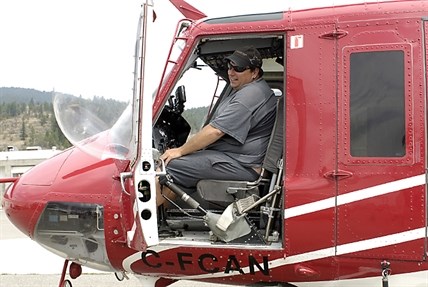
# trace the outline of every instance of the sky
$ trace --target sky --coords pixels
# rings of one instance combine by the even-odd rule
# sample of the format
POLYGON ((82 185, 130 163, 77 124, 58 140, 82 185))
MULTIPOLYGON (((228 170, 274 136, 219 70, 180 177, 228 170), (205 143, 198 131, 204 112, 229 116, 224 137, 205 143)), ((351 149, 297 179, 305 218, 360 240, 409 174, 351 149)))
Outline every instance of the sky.
MULTIPOLYGON (((0 87, 13 87, 32 88, 43 91, 56 91, 86 97, 100 96, 117 99, 130 98, 132 94, 134 49, 138 19, 141 9, 141 0, 0 0, 0 87)), ((187 0, 191 4, 211 17, 240 14, 277 11, 292 8, 308 8, 315 2, 319 5, 325 5, 355 2, 356 0, 246 0, 187 0)), ((168 47, 171 42, 177 20, 182 17, 167 0, 154 0, 154 6, 158 17, 157 21, 163 23, 160 32, 156 32, 151 41, 157 47, 168 47)), ((158 64, 163 67, 165 59, 158 53, 152 53, 149 57, 155 57, 158 64)))

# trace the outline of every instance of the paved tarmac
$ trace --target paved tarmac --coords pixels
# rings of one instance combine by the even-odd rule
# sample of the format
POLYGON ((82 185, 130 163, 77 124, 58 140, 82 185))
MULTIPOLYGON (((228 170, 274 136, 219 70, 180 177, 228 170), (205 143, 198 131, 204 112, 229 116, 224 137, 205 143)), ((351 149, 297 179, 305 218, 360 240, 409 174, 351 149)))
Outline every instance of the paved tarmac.
MULTIPOLYGON (((0 207, 0 287, 56 287, 59 285, 60 275, 64 260, 48 251, 27 237, 14 226, 10 222, 0 207)), ((118 281, 113 273, 107 273, 83 267, 82 275, 78 278, 71 281, 73 287, 131 287, 152 286, 144 284, 132 275, 129 275, 129 280, 118 281)), ((173 284, 170 287, 194 287, 192 286, 205 287, 213 286, 220 287, 226 287, 231 285, 212 284, 187 281, 184 280, 173 284)))

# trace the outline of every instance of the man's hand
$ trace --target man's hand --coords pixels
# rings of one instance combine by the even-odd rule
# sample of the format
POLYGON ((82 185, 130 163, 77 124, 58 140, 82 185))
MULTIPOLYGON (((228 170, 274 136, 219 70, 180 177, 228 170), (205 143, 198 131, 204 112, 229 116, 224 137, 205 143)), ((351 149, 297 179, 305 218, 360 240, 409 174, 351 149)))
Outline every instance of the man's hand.
POLYGON ((160 156, 160 159, 164 160, 166 166, 172 159, 173 159, 181 157, 183 155, 180 149, 181 148, 173 148, 165 151, 165 153, 160 156))
POLYGON ((210 144, 216 141, 224 135, 224 132, 208 124, 201 130, 195 135, 191 138, 182 146, 178 148, 174 148, 166 150, 164 154, 159 158, 165 161, 165 166, 173 159, 186 155, 205 148, 210 144))

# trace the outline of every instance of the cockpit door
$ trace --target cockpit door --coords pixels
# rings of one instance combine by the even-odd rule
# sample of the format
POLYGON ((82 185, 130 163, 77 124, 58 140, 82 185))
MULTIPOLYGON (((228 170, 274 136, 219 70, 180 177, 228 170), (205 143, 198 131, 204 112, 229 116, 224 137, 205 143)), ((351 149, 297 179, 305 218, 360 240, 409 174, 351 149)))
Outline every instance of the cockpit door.
POLYGON ((334 241, 334 202, 336 186, 330 175, 335 172, 337 136, 336 126, 337 118, 336 93, 337 87, 336 68, 337 46, 337 32, 334 23, 324 24, 314 25, 309 29, 302 27, 287 33, 286 75, 285 144, 285 164, 284 222, 285 232, 284 245, 287 256, 314 254, 324 257, 331 256, 331 248, 334 241))
POLYGON ((145 70, 147 65, 146 54, 149 54, 147 42, 148 40, 149 26, 153 21, 155 16, 147 0, 143 6, 142 19, 140 22, 136 44, 136 53, 134 87, 133 112, 133 120, 132 124, 135 131, 135 137, 137 144, 137 153, 135 162, 130 173, 122 174, 122 178, 127 177, 133 178, 130 188, 130 194, 133 204, 132 208, 133 214, 133 224, 131 229, 127 233, 127 242, 129 247, 136 250, 144 250, 148 247, 159 244, 157 223, 156 188, 155 178, 156 176, 156 168, 154 163, 152 147, 152 92, 156 89, 150 83, 155 81, 146 81, 145 70))

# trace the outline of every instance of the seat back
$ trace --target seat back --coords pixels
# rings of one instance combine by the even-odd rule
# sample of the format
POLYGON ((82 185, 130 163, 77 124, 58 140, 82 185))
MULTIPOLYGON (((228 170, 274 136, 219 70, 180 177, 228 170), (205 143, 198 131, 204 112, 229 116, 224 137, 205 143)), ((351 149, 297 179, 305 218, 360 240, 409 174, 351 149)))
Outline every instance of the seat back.
POLYGON ((283 155, 284 141, 283 134, 284 136, 284 112, 285 114, 284 107, 284 96, 282 96, 278 99, 276 113, 276 117, 273 128, 272 132, 263 163, 263 168, 273 174, 278 174, 278 163, 280 159, 281 159, 283 155))

